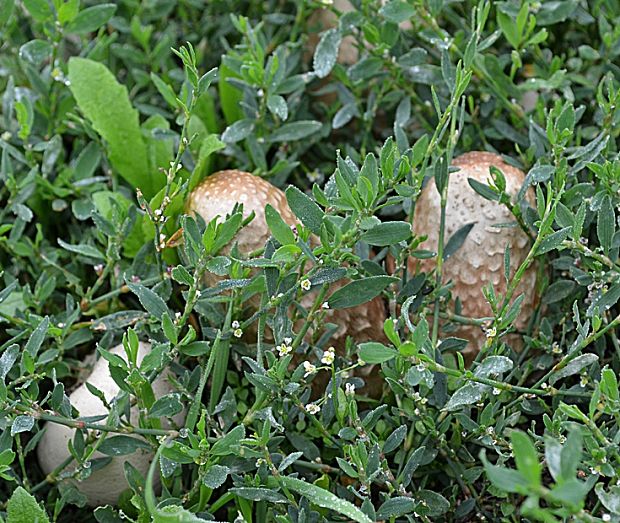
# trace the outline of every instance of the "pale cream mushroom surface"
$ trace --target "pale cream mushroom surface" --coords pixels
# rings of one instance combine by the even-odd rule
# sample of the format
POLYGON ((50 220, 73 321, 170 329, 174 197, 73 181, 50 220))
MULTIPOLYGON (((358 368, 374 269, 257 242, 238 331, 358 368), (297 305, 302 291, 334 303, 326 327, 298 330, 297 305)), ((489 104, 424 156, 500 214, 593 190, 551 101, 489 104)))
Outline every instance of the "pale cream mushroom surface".
MULTIPOLYGON (((464 154, 454 159, 452 165, 459 170, 450 174, 446 210, 445 242, 462 227, 470 223, 475 223, 461 247, 445 261, 442 273, 444 283, 453 282, 451 292, 453 299, 459 298, 462 304, 461 315, 473 318, 492 317, 492 312, 482 293, 482 287, 492 283, 497 294, 505 294, 507 285, 504 276, 504 255, 507 245, 510 249, 510 271, 511 277, 525 259, 530 249, 530 238, 516 223, 514 216, 505 206, 495 201, 488 201, 474 191, 468 182, 468 177, 485 184, 491 180, 490 167, 495 166, 502 172, 506 180, 506 192, 514 197, 522 187, 526 176, 521 170, 504 162, 501 156, 493 153, 476 151, 464 154)), ((416 203, 413 225, 415 235, 429 237, 420 247, 437 252, 441 206, 440 197, 433 180, 429 180, 416 203)), ((534 263, 526 272, 513 297, 524 294, 521 311, 515 323, 517 329, 525 328, 538 302, 536 290, 536 268, 534 263)), ((486 339, 486 333, 477 325, 457 325, 456 331, 452 331, 449 335, 469 340, 469 344, 463 354, 470 361, 479 351, 486 339)), ((436 258, 423 259, 409 258, 410 270, 415 270, 416 266, 427 272, 436 268, 436 258)), ((526 197, 529 203, 533 204, 533 193, 530 188, 526 197)))
MULTIPOLYGON (((155 452, 145 449, 139 449, 131 454, 113 457, 110 463, 99 469, 93 471, 89 477, 81 481, 70 479, 80 492, 87 496, 89 506, 113 505, 117 503, 121 493, 129 487, 125 477, 124 462, 131 463, 145 478, 155 452)), ((45 474, 50 474, 70 456, 67 443, 75 437, 75 429, 53 422, 46 422, 45 433, 38 445, 37 450, 39 463, 45 474)), ((109 411, 103 403, 87 389, 86 385, 82 384, 69 395, 71 405, 78 411, 80 418, 108 415, 109 411)), ((103 357, 95 363, 87 382, 99 389, 109 403, 119 394, 120 389, 110 375, 108 363, 103 357)), ((165 376, 161 375, 152 382, 153 393, 157 399, 171 392, 173 388, 165 376)), ((151 344, 140 341, 137 358, 138 365, 150 350, 151 344)), ((127 361, 127 357, 122 345, 118 345, 109 351, 127 361)), ((138 425, 138 406, 132 406, 130 410, 130 420, 133 425, 138 425)), ((183 413, 174 417, 175 423, 182 424, 184 419, 183 413)), ((95 452, 91 459, 106 458, 104 454, 95 452)), ((75 470, 75 461, 68 466, 66 470, 75 470)), ((95 423, 106 424, 106 418, 95 423)), ((159 486, 159 476, 156 474, 156 486, 159 486)), ((141 438, 137 434, 130 437, 141 438)), ((116 434, 110 433, 110 437, 116 434)))
POLYGON ((289 207, 284 192, 267 181, 250 173, 237 170, 223 170, 209 176, 191 192, 187 205, 188 211, 199 214, 207 223, 219 215, 222 222, 226 215, 230 214, 237 203, 243 204, 243 214, 245 218, 254 212, 254 219, 236 235, 233 241, 237 242, 241 253, 248 254, 263 247, 270 236, 270 232, 265 219, 265 206, 269 204, 280 213, 283 220, 290 226, 294 226, 298 222, 289 207))

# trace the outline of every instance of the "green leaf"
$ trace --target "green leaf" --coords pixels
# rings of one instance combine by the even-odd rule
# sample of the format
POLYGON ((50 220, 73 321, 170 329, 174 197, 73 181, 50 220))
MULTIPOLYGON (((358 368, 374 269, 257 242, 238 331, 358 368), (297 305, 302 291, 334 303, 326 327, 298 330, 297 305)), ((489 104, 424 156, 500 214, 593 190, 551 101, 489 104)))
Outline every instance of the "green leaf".
POLYGON ((527 491, 528 482, 519 471, 514 470, 503 467, 490 464, 483 453, 481 457, 487 476, 494 486, 506 492, 513 493, 522 493, 527 491))
POLYGON ((398 352, 392 348, 377 342, 367 342, 359 345, 359 355, 360 359, 369 364, 379 364, 390 360, 397 356, 398 352))
POLYGON ((50 3, 46 0, 23 0, 24 5, 32 17, 39 22, 44 21, 52 17, 52 12, 50 7, 50 3))
POLYGON ((314 53, 313 64, 314 72, 318 78, 325 78, 332 70, 337 60, 338 53, 342 38, 340 31, 336 28, 332 28, 323 33, 314 53))
POLYGON ((605 508, 611 512, 616 515, 620 514, 620 485, 614 485, 609 487, 609 491, 605 493, 604 486, 600 483, 598 483, 595 488, 596 494, 601 502, 605 508))
POLYGON ((561 379, 581 372, 585 368, 597 362, 599 358, 596 354, 582 354, 572 360, 561 369, 551 375, 549 379, 550 384, 554 384, 561 379))
POLYGON ((15 0, 6 0, 0 3, 0 30, 7 23, 12 13, 14 8, 15 0))
POLYGON ((320 122, 312 120, 302 120, 285 124, 272 132, 266 139, 270 142, 294 141, 303 139, 317 132, 322 128, 322 124, 320 122))
POLYGON ((509 16, 498 9, 497 14, 497 21, 504 35, 513 48, 518 49, 521 37, 518 27, 514 20, 509 16))
POLYGON ((278 212, 268 203, 265 208, 265 218, 268 226, 274 238, 282 245, 294 244, 296 240, 293 232, 290 227, 282 218, 278 212))
POLYGON ((458 229, 449 239, 445 247, 443 256, 444 260, 448 259, 451 256, 461 247, 474 226, 475 226, 476 222, 474 222, 465 225, 458 229))
POLYGON ((541 479, 542 466, 539 461, 538 454, 534 445, 528 436, 524 432, 518 431, 513 431, 511 435, 511 440, 517 468, 523 477, 528 481, 531 486, 535 487, 540 485, 541 479))
POLYGON ((378 246, 390 246, 409 239, 411 235, 411 227, 409 223, 401 221, 395 221, 393 222, 384 222, 379 224, 362 234, 361 239, 371 245, 378 246))
POLYGON ((299 479, 286 476, 281 476, 278 481, 287 488, 296 492, 304 496, 312 503, 320 507, 328 509, 343 515, 359 523, 372 523, 372 520, 358 508, 347 500, 341 498, 322 488, 299 479))
POLYGON ((17 415, 13 421, 10 432, 11 436, 24 432, 29 432, 34 426, 34 417, 27 415, 17 415))
POLYGON ((289 186, 286 190, 286 196, 288 204, 292 211, 302 224, 310 229, 314 234, 319 234, 323 220, 324 213, 316 203, 308 196, 295 186, 289 186))
POLYGON ((329 297, 328 302, 331 309, 340 309, 358 306, 371 300, 377 296, 390 284, 399 280, 395 277, 385 276, 374 276, 353 281, 341 288, 337 290, 329 297))
POLYGON ((234 449, 239 447, 241 438, 242 440, 245 436, 245 429, 243 425, 239 425, 231 430, 230 432, 217 440, 213 445, 210 451, 211 455, 216 456, 225 456, 234 453, 234 449))
POLYGON ((383 5, 379 12, 381 15, 391 22, 398 24, 407 20, 408 20, 416 14, 416 11, 414 7, 408 3, 402 0, 390 0, 383 5))
POLYGON ((49 519, 43 509, 38 503, 34 496, 30 495, 22 486, 16 488, 8 501, 6 510, 7 516, 6 523, 49 523, 49 519))
POLYGON ((119 174, 134 188, 140 188, 148 200, 165 184, 165 175, 149 169, 146 146, 143 140, 139 123, 138 113, 131 105, 126 87, 118 83, 112 73, 102 64, 87 59, 72 57, 69 62, 69 72, 70 88, 81 111, 91 123, 93 127, 106 141, 110 162, 119 174))
POLYGON ((98 451, 109 456, 119 456, 132 454, 139 449, 151 449, 150 444, 145 440, 123 435, 116 435, 118 436, 107 437, 98 448, 98 451))
POLYGON ((468 178, 468 182, 474 191, 484 198, 491 201, 499 201, 500 196, 497 192, 492 189, 487 185, 480 182, 472 178, 468 178))
POLYGON ((41 320, 41 321, 33 331, 27 342, 24 350, 34 357, 39 350, 46 336, 49 325, 49 319, 47 316, 41 320))
POLYGON ((608 253, 612 245, 613 237, 615 233, 615 212, 612 204, 611 197, 606 193, 603 198, 598 212, 597 227, 597 235, 601 245, 606 253, 608 253))
POLYGON ((95 31, 109 20, 114 14, 117 8, 116 4, 106 3, 87 8, 79 12, 72 22, 67 26, 66 31, 68 33, 83 34, 95 31))
POLYGON ((484 393, 489 387, 480 383, 468 382, 454 392, 442 410, 449 412, 454 411, 464 406, 469 406, 479 401, 482 397, 484 393))
POLYGON ((212 489, 218 488, 225 482, 227 477, 230 472, 230 468, 226 466, 218 465, 217 464, 209 467, 205 473, 202 480, 203 484, 212 489))
POLYGON ((129 289, 136 295, 146 311, 159 320, 163 314, 171 314, 164 300, 152 290, 138 283, 127 283, 129 289))
POLYGON ((282 120, 286 120, 288 117, 288 107, 286 101, 282 96, 278 95, 270 95, 267 99, 267 106, 274 116, 278 117, 282 120))
POLYGON ((179 399, 178 394, 168 394, 157 399, 149 409, 148 417, 151 418, 170 417, 180 413, 183 409, 183 405, 179 399))
POLYGON ((65 242, 59 238, 58 241, 59 245, 65 249, 71 252, 92 258, 100 260, 105 260, 105 256, 95 247, 87 244, 81 244, 75 245, 69 244, 65 242))
POLYGON ((396 496, 384 502, 377 510, 377 517, 379 521, 388 520, 401 517, 414 511, 418 505, 420 503, 412 498, 401 496, 396 496))
POLYGON ((562 243, 567 237, 572 228, 566 227, 555 232, 551 234, 541 241, 535 255, 541 255, 551 251, 559 247, 562 243))

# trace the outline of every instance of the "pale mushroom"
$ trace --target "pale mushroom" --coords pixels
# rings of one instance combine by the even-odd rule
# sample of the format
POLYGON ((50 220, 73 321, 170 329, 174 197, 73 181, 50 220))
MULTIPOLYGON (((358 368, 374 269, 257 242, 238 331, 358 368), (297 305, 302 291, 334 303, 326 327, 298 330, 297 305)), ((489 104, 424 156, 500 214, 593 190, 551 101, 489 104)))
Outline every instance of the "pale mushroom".
MULTIPOLYGON (((454 159, 453 166, 460 169, 450 174, 446 212, 445 242, 462 227, 470 223, 475 223, 461 247, 445 261, 442 272, 443 282, 453 281, 451 292, 453 299, 459 298, 462 304, 461 315, 473 318, 492 317, 492 312, 482 292, 483 286, 492 283, 497 294, 506 292, 506 282, 504 276, 504 255, 506 247, 510 247, 510 274, 514 274, 530 250, 530 241, 527 234, 516 224, 514 216, 505 206, 495 201, 487 200, 474 191, 468 182, 468 177, 485 184, 490 180, 490 167, 495 165, 503 174, 506 181, 506 192, 514 196, 522 187, 525 177, 522 171, 504 162, 500 155, 486 152, 469 152, 454 159), (506 227, 510 223, 514 226, 506 227)), ((419 236, 426 235, 429 239, 420 247, 436 251, 438 242, 440 215, 440 195, 432 181, 426 185, 417 201, 412 231, 419 236)), ((538 302, 536 290, 536 268, 532 264, 525 274, 513 298, 523 293, 524 297, 520 313, 515 323, 518 330, 525 327, 538 302)), ((466 339, 470 342, 464 354, 470 361, 479 351, 486 339, 486 334, 479 326, 460 325, 450 335, 466 339)), ((426 273, 436 267, 436 258, 425 259, 409 258, 409 268, 414 271, 417 266, 426 273)), ((533 203, 533 194, 531 190, 527 193, 527 200, 533 203)))
MULTIPOLYGON (((113 457, 109 463, 91 473, 89 477, 81 481, 68 478, 87 499, 90 506, 113 505, 117 503, 121 493, 129 488, 125 476, 124 463, 127 462, 136 468, 145 477, 154 456, 154 451, 140 448, 131 454, 113 457)), ((37 448, 38 461, 45 474, 50 474, 71 456, 67 444, 74 438, 76 429, 52 422, 46 422, 45 432, 37 448)), ((83 383, 69 395, 69 400, 78 412, 81 419, 109 414, 108 410, 101 400, 92 394, 83 383)), ((101 357, 94 366, 87 382, 101 391, 109 404, 121 391, 110 375, 107 361, 101 357)), ((160 398, 173 390, 165 375, 161 375, 151 384, 155 398, 160 398)), ((150 350, 150 343, 140 342, 137 357, 138 365, 150 350)), ((118 345, 109 351, 127 361, 123 345, 118 345)), ((138 425, 138 406, 132 406, 130 412, 130 420, 133 425, 138 425)), ((176 424, 183 424, 184 414, 178 414, 174 419, 176 424)), ((99 452, 95 452, 91 459, 103 458, 107 456, 99 452)), ((75 470, 75 462, 66 469, 75 470)), ((105 424, 105 418, 95 423, 105 424)), ((137 434, 130 437, 141 438, 137 434)), ((156 476, 156 486, 160 478, 156 476)), ((113 437, 113 432, 107 437, 113 437)))

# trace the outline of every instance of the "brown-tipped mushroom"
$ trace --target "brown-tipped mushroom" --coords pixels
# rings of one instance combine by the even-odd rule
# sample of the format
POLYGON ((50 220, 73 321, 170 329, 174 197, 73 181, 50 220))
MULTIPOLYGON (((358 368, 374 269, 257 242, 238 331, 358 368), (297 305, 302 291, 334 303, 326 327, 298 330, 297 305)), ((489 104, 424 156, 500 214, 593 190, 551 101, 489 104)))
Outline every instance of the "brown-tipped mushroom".
MULTIPOLYGON (((510 247, 510 275, 514 274, 529 252, 530 244, 528 236, 515 222, 515 218, 505 206, 485 199, 474 191, 468 183, 468 177, 486 184, 490 178, 489 169, 493 165, 502 172, 506 181, 506 192, 514 196, 522 187, 525 177, 522 171, 505 163, 499 155, 486 152, 470 152, 455 158, 452 165, 460 169, 450 175, 446 213, 445 242, 464 225, 476 222, 462 246, 444 262, 442 274, 444 282, 452 281, 454 285, 451 290, 453 299, 460 298, 463 316, 477 318, 492 316, 492 312, 482 293, 482 287, 492 282, 497 294, 506 292, 506 282, 504 276, 504 255, 506 247, 510 247), (513 227, 497 227, 512 222, 513 227)), ((436 251, 438 242, 440 215, 440 197, 433 182, 426 185, 417 201, 412 231, 417 235, 427 235, 428 239, 421 247, 436 251)), ((518 330, 525 327, 538 302, 536 291, 536 269, 533 264, 525 274, 513 298, 524 292, 521 311, 515 323, 518 330)), ((486 334, 480 327, 469 325, 460 325, 452 335, 466 339, 470 342, 464 354, 469 361, 478 353, 486 338, 486 334)), ((423 260, 412 258, 408 261, 410 269, 414 270, 417 264, 424 271, 431 271, 436 265, 435 258, 423 260)), ((531 189, 526 198, 533 202, 531 189)))
MULTIPOLYGON (((90 506, 98 506, 108 504, 115 505, 118 501, 120 494, 129 487, 125 478, 124 463, 127 462, 137 469, 142 476, 146 476, 154 454, 152 450, 145 448, 139 448, 130 454, 112 457, 111 461, 100 468, 94 469, 86 479, 79 481, 73 479, 69 480, 85 495, 90 506)), ((45 474, 49 474, 71 457, 68 448, 68 442, 73 440, 76 430, 67 426, 49 421, 45 426, 45 432, 37 448, 39 464, 45 474)), ((70 403, 78 411, 80 418, 99 416, 107 416, 109 412, 108 408, 82 384, 69 395, 70 403)), ((107 361, 101 357, 95 364, 90 375, 86 381, 101 391, 107 402, 111 402, 119 393, 120 389, 110 374, 107 361)), ((172 386, 162 374, 152 384, 153 394, 158 398, 172 391, 172 386)), ((140 342, 137 357, 138 365, 150 350, 150 344, 140 342)), ((133 426, 138 424, 139 415, 137 405, 130 408, 130 419, 133 426)), ((126 355, 122 344, 109 350, 126 361, 126 355)), ((97 450, 88 462, 93 460, 108 457, 97 450)), ((184 413, 174 417, 176 424, 183 424, 184 413)), ((106 425, 106 417, 96 423, 106 425)), ((75 469, 75 463, 68 466, 68 470, 75 469)), ((156 475, 156 487, 160 476, 156 475)), ((133 438, 142 439, 137 435, 132 435, 133 438)))
MULTIPOLYGON (((207 223, 218 215, 222 217, 231 212, 236 203, 244 203, 244 217, 254 211, 255 217, 249 225, 240 230, 232 241, 237 243, 241 253, 247 254, 262 247, 271 235, 265 219, 265 207, 268 203, 277 210, 288 225, 293 226, 298 222, 288 205, 284 192, 266 181, 249 173, 235 170, 227 170, 218 172, 206 178, 190 195, 187 206, 189 211, 200 214, 207 223)), ((370 302, 351 309, 327 310, 323 321, 338 324, 338 329, 329 342, 341 353, 344 348, 346 337, 350 336, 358 342, 383 339, 383 323, 386 317, 385 306, 380 296, 370 302)), ((302 298, 301 305, 309 309, 315 298, 315 292, 311 291, 302 298)), ((331 286, 332 293, 347 282, 338 282, 331 286)))
POLYGON ((207 223, 219 215, 222 219, 231 212, 237 203, 243 203, 243 217, 249 216, 252 212, 256 213, 254 219, 235 236, 240 252, 249 253, 263 247, 270 236, 265 217, 265 207, 268 203, 277 210, 286 223, 293 226, 298 222, 289 207, 284 192, 265 180, 246 172, 235 170, 223 170, 208 177, 191 192, 188 202, 188 210, 200 215, 207 223))

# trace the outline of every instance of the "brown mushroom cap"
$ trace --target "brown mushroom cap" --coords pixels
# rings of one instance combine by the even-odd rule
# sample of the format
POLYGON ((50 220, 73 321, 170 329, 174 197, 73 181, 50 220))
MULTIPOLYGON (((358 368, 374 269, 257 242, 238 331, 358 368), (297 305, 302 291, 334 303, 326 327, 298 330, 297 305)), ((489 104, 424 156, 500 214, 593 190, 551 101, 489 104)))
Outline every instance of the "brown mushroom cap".
POLYGON ((189 211, 199 214, 207 223, 219 215, 223 220, 227 214, 230 214, 237 203, 243 203, 243 217, 249 216, 252 212, 256 213, 254 219, 236 235, 235 239, 241 252, 246 254, 263 247, 271 235, 265 219, 265 206, 269 204, 276 209, 287 224, 294 226, 297 220, 288 205, 284 192, 265 180, 250 173, 236 170, 223 170, 208 177, 192 191, 189 197, 187 206, 189 211))
MULTIPOLYGON (((454 285, 451 290, 453 298, 460 298, 462 305, 462 315, 474 318, 493 316, 491 310, 482 293, 483 286, 492 283, 497 293, 506 293, 506 284, 504 274, 504 254, 506 246, 510 246, 510 274, 514 274, 529 252, 530 244, 529 238, 519 226, 509 227, 497 227, 498 224, 515 223, 514 216, 502 204, 484 199, 473 190, 467 181, 470 177, 484 184, 490 179, 489 167, 495 166, 503 173, 506 180, 506 192, 514 196, 522 187, 525 177, 522 171, 505 163, 498 154, 477 151, 464 154, 454 159, 453 165, 460 169, 450 175, 446 213, 445 241, 466 224, 476 222, 462 246, 445 261, 443 268, 443 282, 453 281, 454 285)), ((421 247, 436 251, 438 242, 440 215, 440 196, 433 182, 426 185, 417 201, 412 231, 418 236, 425 235, 429 237, 421 247)), ((514 296, 524 293, 524 300, 516 324, 516 328, 524 328, 537 304, 536 287, 536 269, 533 264, 525 274, 514 296)), ((452 335, 470 340, 470 344, 464 354, 470 358, 476 355, 485 341, 485 334, 478 326, 461 325, 452 335)), ((408 262, 411 270, 417 265, 424 271, 431 271, 436 265, 435 258, 423 260, 412 258, 408 262)), ((529 190, 526 197, 533 203, 533 192, 529 190)))

